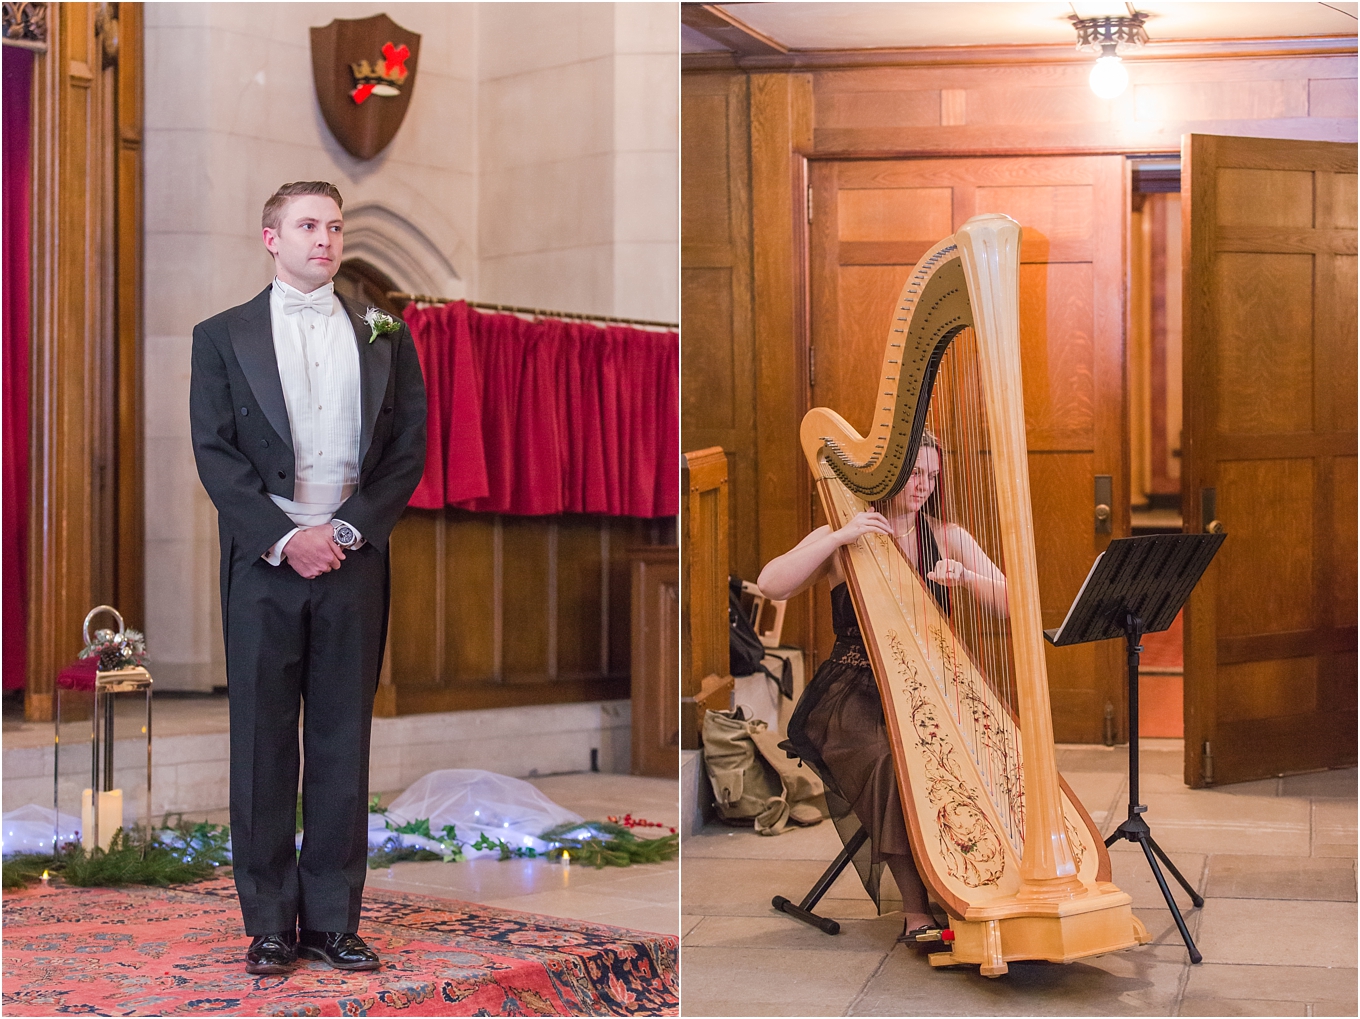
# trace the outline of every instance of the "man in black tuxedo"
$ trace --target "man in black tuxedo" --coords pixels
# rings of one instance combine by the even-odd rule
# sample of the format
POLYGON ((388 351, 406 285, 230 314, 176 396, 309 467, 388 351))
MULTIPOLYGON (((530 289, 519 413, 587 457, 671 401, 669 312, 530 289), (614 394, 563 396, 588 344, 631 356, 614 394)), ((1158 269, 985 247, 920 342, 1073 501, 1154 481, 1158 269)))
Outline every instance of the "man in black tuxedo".
POLYGON ((357 935, 367 860, 367 800, 371 714, 385 640, 389 595, 388 537, 422 475, 425 452, 425 390, 412 338, 404 325, 390 319, 377 328, 332 292, 343 249, 342 199, 336 187, 323 181, 286 184, 264 205, 262 237, 275 262, 276 279, 252 300, 200 323, 193 332, 190 402, 192 436, 199 476, 218 511, 221 548, 221 594, 230 708, 230 807, 234 875, 248 935, 247 970, 252 973, 284 973, 301 952, 343 969, 375 969, 380 959, 357 935), (303 847, 295 856, 299 708, 304 703, 303 847))

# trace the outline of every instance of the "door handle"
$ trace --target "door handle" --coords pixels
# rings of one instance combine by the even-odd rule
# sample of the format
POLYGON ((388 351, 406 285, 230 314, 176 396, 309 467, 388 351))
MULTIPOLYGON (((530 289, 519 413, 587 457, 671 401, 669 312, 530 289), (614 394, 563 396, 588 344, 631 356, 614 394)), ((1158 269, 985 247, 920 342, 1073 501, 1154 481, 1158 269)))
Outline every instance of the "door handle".
POLYGON ((1214 534, 1222 534, 1227 532, 1222 520, 1217 519, 1216 508, 1216 488, 1203 488, 1201 496, 1201 506, 1202 528, 1205 533, 1214 534))
POLYGON ((1113 500, 1111 475, 1096 475, 1094 479, 1094 500, 1096 505, 1094 510, 1095 526, 1095 534, 1100 535, 1107 535, 1112 533, 1112 506, 1113 500))

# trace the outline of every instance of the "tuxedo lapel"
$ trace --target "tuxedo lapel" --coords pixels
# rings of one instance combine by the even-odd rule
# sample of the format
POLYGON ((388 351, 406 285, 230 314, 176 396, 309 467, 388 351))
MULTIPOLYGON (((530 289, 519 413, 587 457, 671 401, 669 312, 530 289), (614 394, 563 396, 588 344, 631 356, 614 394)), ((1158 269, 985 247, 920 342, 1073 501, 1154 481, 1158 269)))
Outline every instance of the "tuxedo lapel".
POLYGON ((270 295, 271 285, 244 306, 241 312, 228 326, 234 352, 253 394, 273 429, 292 452, 291 429, 274 347, 270 313, 270 295))
POLYGON ((390 334, 379 335, 372 343, 368 342, 372 330, 358 311, 346 298, 340 297, 342 304, 349 315, 354 331, 359 356, 361 399, 361 430, 359 450, 359 464, 361 471, 371 443, 377 418, 388 384, 391 367, 391 343, 390 334))

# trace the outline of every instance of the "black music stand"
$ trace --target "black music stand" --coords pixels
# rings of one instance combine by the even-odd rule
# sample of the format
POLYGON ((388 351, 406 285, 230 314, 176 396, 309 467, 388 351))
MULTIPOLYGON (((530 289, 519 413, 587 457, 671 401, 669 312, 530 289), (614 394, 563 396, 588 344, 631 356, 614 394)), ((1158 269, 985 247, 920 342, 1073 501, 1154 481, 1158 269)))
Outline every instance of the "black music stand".
POLYGON ((1203 961, 1157 862, 1159 857, 1199 909, 1204 901, 1156 843, 1143 816, 1148 807, 1139 803, 1139 658, 1143 634, 1168 629, 1225 538, 1225 534, 1166 534, 1115 539, 1095 562, 1061 627, 1045 631, 1045 638, 1060 647, 1123 636, 1127 646, 1129 694, 1129 805, 1127 819, 1104 841, 1107 847, 1120 838, 1139 843, 1187 948, 1192 964, 1203 961))

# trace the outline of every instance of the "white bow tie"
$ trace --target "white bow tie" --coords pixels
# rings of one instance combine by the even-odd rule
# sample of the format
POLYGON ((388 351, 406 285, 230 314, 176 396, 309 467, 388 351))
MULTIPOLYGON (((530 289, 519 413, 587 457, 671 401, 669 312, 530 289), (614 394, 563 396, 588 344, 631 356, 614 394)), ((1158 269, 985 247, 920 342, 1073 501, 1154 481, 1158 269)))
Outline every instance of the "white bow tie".
POLYGON ((328 317, 333 311, 333 290, 328 287, 324 287, 305 295, 292 290, 284 293, 282 307, 283 313, 289 315, 302 312, 306 310, 311 310, 328 317))

